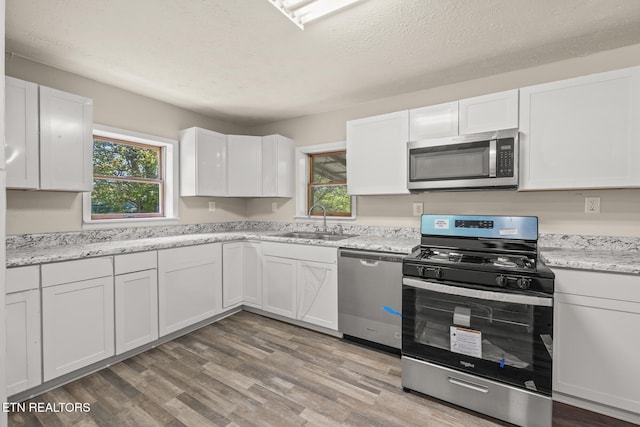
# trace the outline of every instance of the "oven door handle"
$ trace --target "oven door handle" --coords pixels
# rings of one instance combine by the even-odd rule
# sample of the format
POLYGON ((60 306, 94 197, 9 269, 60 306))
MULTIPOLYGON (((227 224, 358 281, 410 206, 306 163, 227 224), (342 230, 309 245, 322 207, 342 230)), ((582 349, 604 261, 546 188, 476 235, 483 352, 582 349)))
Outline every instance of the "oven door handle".
POLYGON ((553 307, 553 297, 542 297, 502 292, 495 292, 448 285, 403 277, 403 285, 445 294, 462 296, 492 301, 550 307, 553 307))

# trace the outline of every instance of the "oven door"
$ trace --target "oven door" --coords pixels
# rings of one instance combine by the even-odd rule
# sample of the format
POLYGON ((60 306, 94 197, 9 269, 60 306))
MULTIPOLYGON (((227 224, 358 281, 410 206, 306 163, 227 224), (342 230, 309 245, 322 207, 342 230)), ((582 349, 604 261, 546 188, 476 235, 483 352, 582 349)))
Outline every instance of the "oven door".
POLYGON ((550 396, 551 392, 553 302, 552 297, 521 293, 513 293, 472 286, 462 286, 404 277, 403 286, 402 354, 408 356, 484 377, 550 396))

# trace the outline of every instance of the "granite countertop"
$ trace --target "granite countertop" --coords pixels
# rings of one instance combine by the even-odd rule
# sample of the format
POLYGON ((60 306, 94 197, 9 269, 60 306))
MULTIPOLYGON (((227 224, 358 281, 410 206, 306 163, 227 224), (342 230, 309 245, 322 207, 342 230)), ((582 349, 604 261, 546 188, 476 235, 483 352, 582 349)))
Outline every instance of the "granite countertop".
POLYGON ((607 272, 618 273, 640 274, 640 252, 632 252, 598 249, 554 248, 543 248, 540 248, 540 254, 546 265, 552 268, 556 267, 607 272))
POLYGON ((82 259, 92 257, 106 256, 210 243, 243 240, 253 240, 325 246, 407 254, 411 253, 419 244, 419 239, 410 237, 394 236, 361 235, 334 241, 330 241, 315 239, 288 238, 276 236, 283 231, 258 231, 248 230, 226 232, 204 233, 120 240, 111 240, 92 243, 74 244, 67 244, 51 246, 37 246, 13 249, 7 249, 6 257, 7 267, 13 267, 82 259))
MULTIPOLYGON (((267 241, 406 254, 412 253, 420 244, 420 236, 414 228, 389 227, 347 226, 344 232, 356 236, 334 241, 282 237, 278 234, 293 231, 310 231, 314 224, 282 223, 244 221, 239 222, 140 228, 58 233, 50 233, 7 236, 6 267, 13 267, 139 252, 210 243, 244 240, 267 241)), ((581 235, 540 234, 538 242, 540 255, 543 261, 550 267, 566 268, 617 273, 640 274, 640 237, 585 236, 581 235)))
POLYGON ((546 265, 552 268, 556 267, 616 273, 640 274, 640 238, 627 237, 562 235, 541 235, 539 242, 539 253, 546 265))

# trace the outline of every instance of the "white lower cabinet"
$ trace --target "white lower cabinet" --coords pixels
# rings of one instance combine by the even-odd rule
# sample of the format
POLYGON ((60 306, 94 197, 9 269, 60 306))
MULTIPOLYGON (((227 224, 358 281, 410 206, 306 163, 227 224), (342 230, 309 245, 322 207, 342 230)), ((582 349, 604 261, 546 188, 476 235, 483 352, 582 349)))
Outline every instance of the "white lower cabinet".
POLYGON ((112 257, 106 257, 42 265, 43 378, 47 381, 114 355, 114 290, 112 257))
POLYGON ((337 248, 265 242, 263 246, 263 309, 268 312, 299 320, 333 330, 337 330, 337 248))
POLYGON ((296 268, 297 260, 267 255, 263 255, 263 309, 268 312, 291 318, 296 318, 296 268))
POLYGON ((41 361, 41 336, 39 274, 39 266, 30 266, 6 269, 6 285, 7 293, 5 303, 6 341, 6 382, 7 386, 6 395, 10 396, 40 384, 42 380, 41 361))
POLYGON ((156 340, 158 336, 158 304, 157 267, 157 251, 149 251, 140 253, 115 256, 115 320, 116 354, 120 354, 156 340))
POLYGON ((640 276, 562 269, 554 269, 556 276, 554 318, 554 342, 553 387, 554 399, 625 419, 636 423, 640 422, 640 388, 637 383, 640 378, 640 365, 637 360, 640 352, 640 276), (612 408, 622 410, 621 413, 611 413, 612 408))
POLYGON ((260 243, 254 242, 234 242, 223 244, 222 248, 223 270, 223 307, 225 309, 243 304, 258 308, 262 308, 262 256, 260 243))
POLYGON ((327 328, 337 330, 337 266, 333 263, 302 261, 298 261, 297 266, 297 319, 327 328))
POLYGON ((220 313, 222 309, 222 256, 220 243, 213 243, 158 251, 158 288, 159 310, 159 335, 163 336, 213 316, 220 313))

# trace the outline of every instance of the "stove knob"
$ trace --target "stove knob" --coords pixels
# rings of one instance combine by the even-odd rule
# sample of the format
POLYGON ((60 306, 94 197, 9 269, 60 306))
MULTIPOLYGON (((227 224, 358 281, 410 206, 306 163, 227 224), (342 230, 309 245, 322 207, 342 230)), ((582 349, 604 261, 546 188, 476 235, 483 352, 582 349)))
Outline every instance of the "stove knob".
POLYGON ((524 290, 525 289, 529 289, 531 284, 531 279, 523 277, 521 277, 517 279, 516 283, 519 288, 524 290))
POLYGON ((442 279, 443 275, 443 273, 442 269, 439 268, 435 268, 434 271, 434 275, 436 279, 442 279))
POLYGON ((416 267, 419 275, 422 276, 423 276, 425 267, 426 266, 420 265, 416 267))
POLYGON ((506 286, 508 281, 506 276, 500 275, 498 275, 495 280, 497 285, 500 287, 504 287, 506 286))

